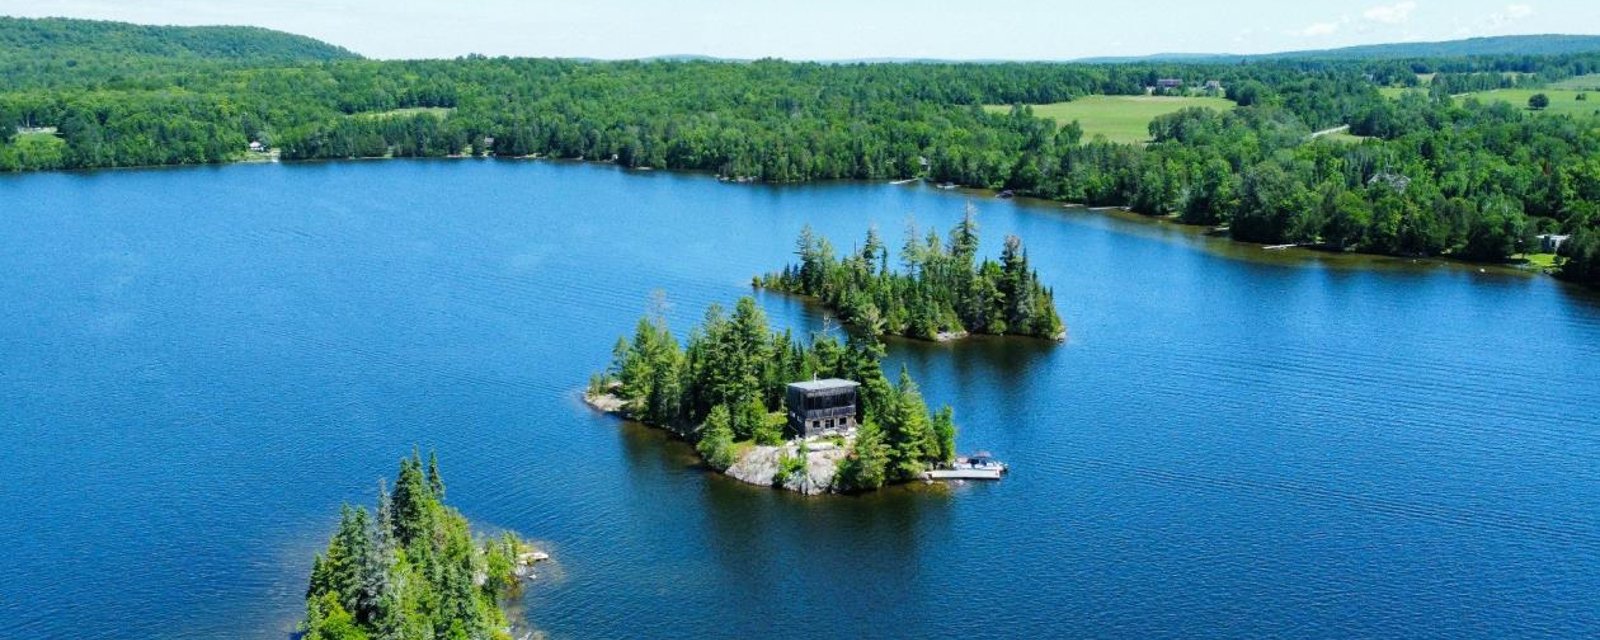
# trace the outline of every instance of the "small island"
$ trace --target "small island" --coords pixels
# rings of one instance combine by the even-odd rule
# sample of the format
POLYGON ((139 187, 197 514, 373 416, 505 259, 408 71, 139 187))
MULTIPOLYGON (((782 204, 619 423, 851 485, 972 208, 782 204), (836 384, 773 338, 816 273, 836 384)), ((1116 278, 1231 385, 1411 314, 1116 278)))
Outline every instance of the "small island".
POLYGON ((380 484, 376 515, 361 507, 344 506, 337 531, 325 551, 315 558, 306 595, 306 616, 301 628, 303 640, 365 640, 369 638, 486 638, 512 640, 512 625, 503 608, 520 591, 521 581, 531 577, 531 564, 548 558, 509 532, 480 542, 473 539, 467 519, 443 503, 445 488, 438 473, 436 457, 430 456, 425 469, 419 454, 402 460, 392 494, 380 484))
POLYGON ((969 203, 963 220, 951 231, 948 243, 942 242, 937 232, 921 235, 914 225, 909 226, 900 256, 905 270, 896 273, 889 268, 886 248, 875 228, 869 230, 861 248, 839 259, 831 243, 805 227, 796 243, 800 262, 780 271, 753 279, 755 287, 816 298, 857 329, 874 335, 894 335, 926 340, 946 341, 975 334, 1025 336, 1064 341, 1067 332, 1054 304, 1053 291, 1040 283, 1018 236, 1007 236, 999 262, 977 259, 979 237, 974 208, 969 203))
POLYGON ((828 334, 817 334, 807 341, 770 329, 765 314, 750 296, 739 300, 731 316, 714 304, 682 347, 658 313, 639 320, 632 341, 619 337, 609 369, 592 377, 584 398, 593 407, 667 430, 693 443, 707 467, 748 483, 782 488, 808 494, 861 492, 922 478, 930 470, 953 462, 956 429, 951 408, 930 411, 914 381, 903 367, 894 384, 882 372, 883 345, 870 335, 855 333, 844 342, 828 334))

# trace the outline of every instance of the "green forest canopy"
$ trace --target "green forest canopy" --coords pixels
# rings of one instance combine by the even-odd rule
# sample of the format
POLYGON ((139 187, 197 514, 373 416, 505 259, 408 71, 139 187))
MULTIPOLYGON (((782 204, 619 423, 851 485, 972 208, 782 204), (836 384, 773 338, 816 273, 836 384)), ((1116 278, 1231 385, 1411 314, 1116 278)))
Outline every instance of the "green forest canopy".
POLYGON ((402 460, 392 494, 380 485, 376 514, 363 507, 343 507, 339 524, 325 551, 315 558, 306 595, 307 614, 302 626, 303 640, 361 640, 381 638, 416 640, 450 640, 474 638, 510 639, 509 624, 500 604, 520 587, 514 572, 521 544, 511 533, 476 543, 464 516, 444 504, 445 488, 432 454, 425 465, 419 454, 402 460))
POLYGON ((28 19, 0 16, 0 80, 9 88, 74 85, 96 80, 113 80, 123 76, 211 63, 266 65, 358 59, 355 53, 312 38, 255 27, 214 26, 188 27, 138 25, 118 22, 56 18, 28 19))
POLYGON ((875 336, 887 334, 931 340, 967 334, 1014 335, 1053 339, 1064 338, 1065 327, 1055 307, 1053 291, 1040 282, 1018 237, 1007 236, 999 261, 977 258, 979 235, 974 209, 969 203, 963 220, 952 229, 947 245, 934 230, 923 236, 913 223, 908 225, 900 254, 903 270, 898 272, 889 268, 887 248, 873 227, 857 251, 840 258, 827 238, 817 238, 807 225, 795 244, 800 261, 778 272, 754 279, 756 286, 819 299, 857 329, 875 336))

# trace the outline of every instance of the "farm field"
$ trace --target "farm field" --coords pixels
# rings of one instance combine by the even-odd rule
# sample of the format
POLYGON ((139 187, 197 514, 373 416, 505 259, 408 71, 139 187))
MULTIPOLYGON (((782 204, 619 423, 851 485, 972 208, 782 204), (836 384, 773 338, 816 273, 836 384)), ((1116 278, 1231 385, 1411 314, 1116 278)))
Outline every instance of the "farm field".
POLYGON ((1600 91, 1600 74, 1589 74, 1587 75, 1577 76, 1549 85, 1553 89, 1580 90, 1600 91))
POLYGON ((1543 93, 1550 98, 1550 106, 1541 112, 1550 114, 1583 115, 1594 115, 1600 111, 1600 94, 1590 93, 1587 100, 1581 101, 1577 99, 1578 95, 1587 92, 1563 89, 1545 88, 1547 89, 1504 89, 1468 94, 1461 99, 1471 98, 1486 102, 1491 101, 1499 101, 1523 108, 1527 108, 1529 98, 1536 94, 1543 93))
MULTIPOLYGON (((1083 128, 1086 141, 1098 134, 1113 142, 1130 143, 1148 142, 1149 138, 1148 125, 1154 118, 1190 107, 1202 107, 1228 111, 1236 106, 1233 102, 1223 98, 1202 97, 1134 96, 1112 96, 1096 95, 1071 101, 1031 106, 1037 117, 1055 119, 1062 127, 1077 120, 1083 128)), ((1003 114, 1009 111, 1010 105, 986 105, 985 110, 1003 114)))

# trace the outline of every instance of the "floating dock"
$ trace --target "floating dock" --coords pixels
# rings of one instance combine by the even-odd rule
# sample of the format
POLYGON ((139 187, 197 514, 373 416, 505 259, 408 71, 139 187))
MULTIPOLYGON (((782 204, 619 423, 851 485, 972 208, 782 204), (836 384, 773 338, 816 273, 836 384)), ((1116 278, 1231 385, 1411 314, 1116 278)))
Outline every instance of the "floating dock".
POLYGON ((923 473, 923 478, 928 481, 985 480, 1000 480, 1008 471, 1008 466, 985 451, 968 456, 958 457, 954 463, 945 468, 933 469, 923 473))
POLYGON ((924 478, 928 480, 1000 480, 1005 472, 999 469, 968 468, 970 469, 936 469, 925 472, 924 478))

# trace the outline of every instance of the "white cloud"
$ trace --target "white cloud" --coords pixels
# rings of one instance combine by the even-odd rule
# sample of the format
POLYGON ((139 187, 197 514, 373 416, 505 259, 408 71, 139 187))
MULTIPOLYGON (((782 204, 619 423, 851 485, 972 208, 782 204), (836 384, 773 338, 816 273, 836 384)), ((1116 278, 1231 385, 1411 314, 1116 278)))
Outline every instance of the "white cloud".
POLYGON ((1298 32, 1300 35, 1308 37, 1318 37, 1331 35, 1339 30, 1339 23, 1329 22, 1319 22, 1308 26, 1298 32))
POLYGON ((1363 13, 1363 17, 1370 21, 1385 24, 1399 24, 1407 22, 1417 7, 1417 3, 1409 0, 1395 4, 1372 7, 1363 13))
POLYGON ((1501 10, 1493 13, 1480 20, 1474 30, 1488 32, 1495 32, 1506 27, 1511 23, 1532 16, 1535 11, 1533 5, 1517 3, 1508 5, 1501 10))

